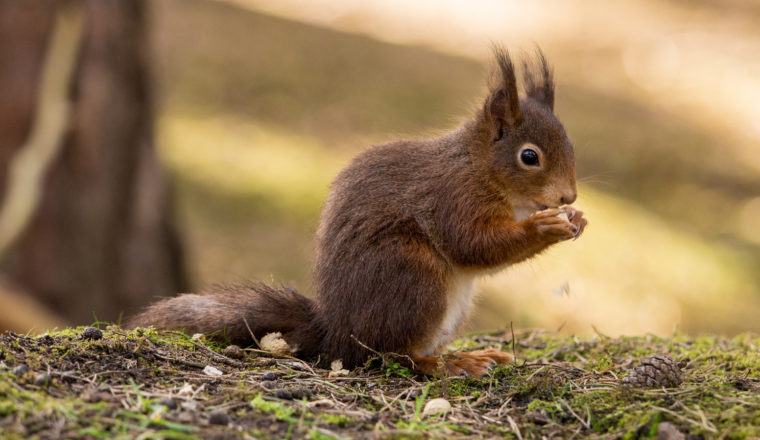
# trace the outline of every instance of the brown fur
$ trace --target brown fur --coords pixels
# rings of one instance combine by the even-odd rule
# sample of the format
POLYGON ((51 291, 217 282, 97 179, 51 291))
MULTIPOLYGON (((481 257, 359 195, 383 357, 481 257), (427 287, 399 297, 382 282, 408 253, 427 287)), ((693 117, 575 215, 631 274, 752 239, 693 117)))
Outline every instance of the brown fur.
MULTIPOLYGON (((450 328, 445 328, 447 313, 454 307, 466 307, 470 298, 456 292, 457 276, 514 264, 531 257, 557 242, 579 235, 586 223, 580 212, 566 206, 571 222, 558 218, 556 210, 529 216, 525 213, 572 203, 575 198, 575 170, 572 144, 553 112, 554 89, 549 68, 541 54, 538 75, 526 67, 527 96, 519 99, 513 65, 505 50, 495 48, 499 79, 493 84, 481 110, 461 128, 441 138, 400 142, 373 147, 358 155, 336 178, 320 219, 314 272, 316 298, 312 301, 289 289, 276 289, 263 285, 228 287, 210 296, 186 295, 156 303, 130 321, 127 326, 150 325, 166 328, 182 327, 194 332, 225 334, 234 341, 251 342, 243 321, 245 317, 256 337, 279 330, 290 344, 297 346, 299 357, 327 360, 340 359, 351 368, 371 354, 353 338, 377 351, 404 354, 418 360, 417 370, 430 374, 435 353, 451 338, 462 319, 455 313, 450 328), (540 168, 529 168, 519 164, 518 149, 528 141, 542 150, 540 168)), ((445 372, 481 375, 493 362, 504 363, 510 355, 494 352, 455 356, 444 362, 445 372)))

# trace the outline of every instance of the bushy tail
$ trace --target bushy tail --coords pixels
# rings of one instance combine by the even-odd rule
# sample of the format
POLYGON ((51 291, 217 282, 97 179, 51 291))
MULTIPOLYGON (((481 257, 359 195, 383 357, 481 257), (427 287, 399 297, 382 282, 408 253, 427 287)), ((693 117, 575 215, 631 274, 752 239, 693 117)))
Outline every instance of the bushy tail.
POLYGON ((314 320, 314 302, 290 288, 276 288, 263 284, 231 285, 215 287, 208 295, 185 294, 155 303, 139 314, 127 320, 125 327, 129 328, 153 326, 164 329, 183 329, 192 333, 201 333, 221 338, 240 345, 252 344, 251 331, 257 339, 271 332, 281 332, 290 344, 298 344, 309 352, 317 347, 304 347, 303 344, 311 345, 318 341, 289 340, 288 334, 302 334, 314 320))

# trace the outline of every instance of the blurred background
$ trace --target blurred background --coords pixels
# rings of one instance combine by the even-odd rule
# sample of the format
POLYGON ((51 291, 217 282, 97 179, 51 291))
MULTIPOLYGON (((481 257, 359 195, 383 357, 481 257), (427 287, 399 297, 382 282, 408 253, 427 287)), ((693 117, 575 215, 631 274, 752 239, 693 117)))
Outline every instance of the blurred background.
POLYGON ((576 145, 580 207, 591 222, 582 240, 561 244, 536 259, 479 282, 480 300, 472 316, 470 330, 539 327, 578 334, 654 334, 760 331, 760 20, 760 3, 753 1, 554 1, 242 0, 70 1, 55 9, 50 1, 0 1, 0 266, 0 326, 24 331, 103 320, 115 321, 157 298, 214 284, 252 279, 292 285, 309 296, 312 292, 310 269, 317 219, 331 180, 353 155, 376 143, 438 135, 458 126, 482 104, 491 41, 504 43, 515 57, 540 45, 554 67, 557 84, 556 111, 576 145))

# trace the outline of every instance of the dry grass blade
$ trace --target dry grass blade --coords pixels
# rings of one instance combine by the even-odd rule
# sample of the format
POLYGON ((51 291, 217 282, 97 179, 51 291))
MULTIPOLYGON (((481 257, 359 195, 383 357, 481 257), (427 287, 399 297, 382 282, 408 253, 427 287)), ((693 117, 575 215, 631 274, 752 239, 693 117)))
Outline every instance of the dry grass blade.
POLYGON ((718 433, 717 429, 710 423, 704 423, 707 421, 702 422, 691 419, 676 412, 665 408, 653 405, 651 408, 666 413, 678 419, 686 422, 693 425, 701 427, 712 433, 718 433))

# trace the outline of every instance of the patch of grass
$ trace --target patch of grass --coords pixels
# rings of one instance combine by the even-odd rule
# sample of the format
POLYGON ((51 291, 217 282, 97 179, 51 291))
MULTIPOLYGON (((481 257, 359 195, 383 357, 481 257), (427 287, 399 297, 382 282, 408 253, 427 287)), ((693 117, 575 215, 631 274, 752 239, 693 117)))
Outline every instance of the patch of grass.
POLYGON ((343 414, 320 414, 319 418, 323 420, 330 425, 334 425, 340 428, 345 428, 353 422, 353 419, 343 414))
POLYGON ((391 377, 391 376, 408 378, 414 376, 414 373, 408 368, 403 366, 398 362, 393 361, 389 361, 385 363, 385 373, 386 377, 391 377))
POLYGON ((294 417, 296 410, 282 403, 274 401, 265 401, 260 393, 251 402, 252 407, 264 413, 272 413, 279 420, 291 423, 298 423, 298 418, 294 417))

